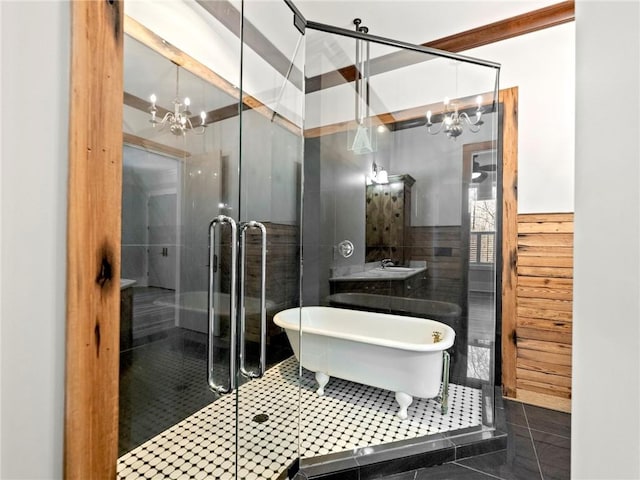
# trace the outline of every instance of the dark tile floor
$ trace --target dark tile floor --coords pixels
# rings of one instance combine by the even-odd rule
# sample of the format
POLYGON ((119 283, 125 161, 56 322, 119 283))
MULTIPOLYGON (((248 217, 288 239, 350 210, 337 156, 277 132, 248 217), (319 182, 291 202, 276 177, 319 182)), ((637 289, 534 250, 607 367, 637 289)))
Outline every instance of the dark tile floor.
POLYGON ((419 480, 423 479, 436 480, 498 479, 509 480, 568 480, 570 476, 570 452, 571 418, 568 414, 506 400, 504 404, 508 435, 508 450, 474 457, 434 467, 411 471, 383 478, 386 480, 419 480))

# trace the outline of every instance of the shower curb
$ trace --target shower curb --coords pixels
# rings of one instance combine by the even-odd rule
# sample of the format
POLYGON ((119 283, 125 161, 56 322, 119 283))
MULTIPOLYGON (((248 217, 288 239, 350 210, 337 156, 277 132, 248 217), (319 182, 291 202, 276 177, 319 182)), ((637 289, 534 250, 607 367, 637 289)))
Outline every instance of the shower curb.
POLYGON ((291 478, 298 480, 369 480, 442 464, 476 456, 506 450, 507 446, 507 435, 506 420, 501 393, 496 388, 495 397, 495 429, 473 427, 449 433, 436 434, 418 439, 411 439, 361 450, 353 454, 349 452, 324 456, 316 462, 303 460, 299 468, 289 470, 289 474, 283 472, 282 479, 291 478))

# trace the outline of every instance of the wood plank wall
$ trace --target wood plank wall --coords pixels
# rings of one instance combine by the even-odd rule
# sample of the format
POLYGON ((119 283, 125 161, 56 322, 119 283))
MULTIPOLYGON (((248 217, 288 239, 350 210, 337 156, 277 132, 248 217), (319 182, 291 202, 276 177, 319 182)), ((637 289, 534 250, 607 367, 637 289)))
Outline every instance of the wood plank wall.
MULTIPOLYGON (((300 239, 300 228, 296 225, 291 225, 268 222, 264 222, 267 233, 266 300, 273 303, 273 307, 267 309, 267 338, 269 343, 271 337, 280 333, 281 329, 273 323, 273 316, 279 311, 299 305, 300 239)), ((261 239, 256 229, 250 229, 246 241, 246 281, 245 285, 247 297, 260 298, 261 253, 261 239)), ((259 315, 247 315, 247 340, 259 342, 259 315)), ((222 286, 229 286, 230 274, 229 262, 230 256, 229 246, 225 246, 224 252, 221 256, 220 265, 222 273, 222 286)))
POLYGON ((518 214, 517 294, 516 351, 516 398, 528 403, 569 412, 571 407, 571 370, 573 287, 573 213, 551 213, 547 214, 518 214))

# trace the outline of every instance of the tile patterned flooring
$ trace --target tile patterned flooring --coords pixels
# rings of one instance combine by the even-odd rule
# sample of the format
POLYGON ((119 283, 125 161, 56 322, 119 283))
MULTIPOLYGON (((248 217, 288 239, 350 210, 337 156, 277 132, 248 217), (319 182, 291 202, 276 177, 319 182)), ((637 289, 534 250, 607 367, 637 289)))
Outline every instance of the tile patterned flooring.
POLYGON ((472 480, 494 479, 511 480, 570 480, 570 457, 571 415, 504 399, 504 405, 508 434, 508 445, 506 451, 486 454, 430 468, 416 470, 382 478, 386 480, 472 480))
MULTIPOLYGON (((238 398, 240 415, 238 429, 239 446, 238 479, 277 479, 282 471, 299 455, 303 458, 323 455, 479 425, 482 420, 480 390, 451 384, 449 414, 441 415, 439 404, 435 400, 415 399, 409 410, 410 418, 402 422, 396 416, 397 409, 393 392, 332 378, 323 397, 317 397, 314 376, 310 371, 303 370, 302 389, 298 385, 298 364, 292 357, 271 368, 264 377, 240 386, 238 398), (298 453, 297 428, 300 414, 300 435, 304 439, 298 453), (268 414, 268 420, 256 423, 257 416, 268 414), (299 397, 301 406, 299 414, 297 407, 299 397)), ((236 396, 232 394, 223 397, 121 457, 118 466, 118 478, 124 480, 152 478, 231 478, 235 471, 232 448, 235 435, 236 396)))
MULTIPOLYGON (((211 425, 208 415, 202 413, 210 409, 215 396, 205 388, 189 389, 190 384, 204 385, 203 344, 187 334, 154 330, 155 325, 141 324, 136 336, 141 338, 138 347, 122 354, 123 376, 120 383, 131 390, 121 396, 121 454, 136 449, 122 457, 119 478, 225 478, 229 472, 223 472, 220 477, 211 474, 222 465, 228 466, 224 442, 212 448, 212 435, 205 434, 208 428, 220 429, 219 425, 211 425), (174 425, 182 420, 184 435, 177 451, 172 452, 167 439, 176 433, 174 425), (145 333, 153 333, 149 344, 144 341, 145 333), (154 441, 156 447, 147 449, 154 441), (166 355, 157 356, 161 350, 166 355), (201 469, 193 470, 200 463, 201 469)), ((505 410, 508 423, 509 446, 507 451, 483 455, 427 469, 417 470, 386 478, 396 480, 432 478, 465 479, 469 478, 530 479, 552 480, 569 478, 570 438, 570 416, 505 400, 505 410)), ((391 415, 395 410, 393 395, 383 391, 369 392, 367 400, 354 400, 352 385, 332 378, 331 384, 342 403, 335 411, 349 410, 344 402, 354 404, 349 419, 359 425, 338 430, 328 416, 311 426, 308 422, 302 427, 305 435, 324 441, 328 430, 337 430, 337 436, 327 443, 308 441, 302 446, 308 455, 321 455, 338 448, 351 448, 360 442, 379 443, 396 440, 403 435, 421 435, 426 432, 407 427, 404 431, 393 423, 393 415, 388 416, 392 422, 373 422, 359 411, 375 398, 391 415)), ((263 464, 245 458, 239 466, 249 478, 270 479, 272 473, 298 454, 286 443, 271 437, 268 422, 247 424, 255 438, 240 437, 246 444, 241 446, 251 455, 265 454, 267 461, 263 464), (261 446, 253 452, 248 440, 261 446), (270 448, 260 444, 268 441, 270 448)), ((490 342, 484 327, 470 331, 470 344, 479 347, 480 354, 490 342)), ((422 422, 426 422, 429 431, 438 431, 437 405, 432 401, 432 412, 423 414, 422 422)), ((279 395, 266 395, 262 406, 266 408, 278 403, 279 395)), ((469 299, 480 308, 474 316, 484 317, 482 308, 487 298, 469 299)), ((306 374, 304 392, 312 393, 313 377, 306 374)), ((280 411, 283 421, 297 418, 297 412, 280 411)), ((470 405, 475 401, 473 394, 462 400, 470 405)), ((475 412, 468 415, 469 424, 475 422, 475 412)), ((287 356, 280 353, 279 361, 287 356)), ((140 314, 150 313, 139 309, 140 314)))
POLYGON ((217 396, 207 388, 205 379, 206 363, 206 346, 187 331, 166 331, 165 338, 120 353, 119 437, 119 454, 121 455, 151 438, 216 400, 217 396))
MULTIPOLYGON (((206 335, 183 329, 173 328, 164 331, 162 337, 139 345, 120 354, 119 434, 119 456, 129 451, 217 400, 218 396, 209 390, 206 380, 206 335)), ((287 344, 272 344, 267 354, 267 367, 271 366, 290 356, 291 351, 287 344)), ((225 359, 228 355, 228 349, 218 348, 216 353, 225 359)), ((249 345, 246 351, 256 358, 255 345, 249 345)), ((228 373, 220 370, 218 377, 223 378, 228 373)))

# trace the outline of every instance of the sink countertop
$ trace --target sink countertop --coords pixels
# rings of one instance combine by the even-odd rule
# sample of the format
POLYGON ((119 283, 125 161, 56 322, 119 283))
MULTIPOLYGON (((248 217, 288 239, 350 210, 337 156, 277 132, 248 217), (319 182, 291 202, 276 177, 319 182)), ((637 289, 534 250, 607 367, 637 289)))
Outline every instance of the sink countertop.
POLYGON ((344 275, 330 277, 328 281, 374 281, 397 280, 404 280, 428 269, 425 265, 420 267, 388 267, 384 268, 378 267, 354 272, 344 275))

